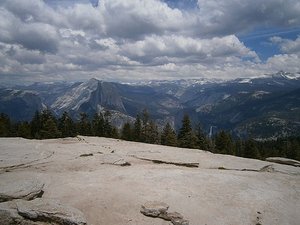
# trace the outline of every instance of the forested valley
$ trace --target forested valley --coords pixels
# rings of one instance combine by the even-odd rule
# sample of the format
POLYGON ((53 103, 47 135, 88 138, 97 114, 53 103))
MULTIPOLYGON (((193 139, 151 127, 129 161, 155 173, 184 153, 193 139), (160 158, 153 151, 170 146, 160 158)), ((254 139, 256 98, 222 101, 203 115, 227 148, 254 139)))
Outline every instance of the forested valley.
POLYGON ((79 135, 105 137, 152 144, 158 144, 177 147, 206 150, 215 153, 226 154, 249 158, 262 159, 269 157, 283 157, 300 160, 300 136, 294 137, 284 137, 271 140, 256 140, 251 138, 243 139, 233 137, 229 131, 222 130, 211 136, 204 132, 200 124, 192 125, 188 114, 184 115, 180 129, 176 132, 169 122, 160 130, 157 125, 150 117, 146 109, 137 115, 134 123, 127 122, 119 129, 111 124, 110 119, 111 115, 109 111, 102 113, 96 114, 90 119, 86 113, 81 113, 79 120, 73 120, 67 112, 64 112, 61 117, 56 118, 50 110, 44 110, 40 112, 36 112, 31 121, 15 122, 10 119, 8 115, 4 114, 0 114, 0 137, 21 137, 29 139, 43 139, 73 137, 79 135))

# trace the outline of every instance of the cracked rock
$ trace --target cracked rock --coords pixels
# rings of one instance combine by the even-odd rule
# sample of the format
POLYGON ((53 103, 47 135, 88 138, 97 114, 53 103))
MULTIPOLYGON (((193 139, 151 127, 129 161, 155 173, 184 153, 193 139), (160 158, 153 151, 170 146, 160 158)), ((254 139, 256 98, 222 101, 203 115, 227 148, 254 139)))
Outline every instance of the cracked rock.
POLYGON ((36 199, 31 201, 17 200, 9 202, 0 203, 0 221, 6 221, 5 225, 12 225, 16 224, 25 225, 39 225, 43 224, 48 225, 52 224, 59 225, 85 225, 87 224, 82 212, 76 209, 69 206, 63 205, 57 201, 46 199, 36 199))
MULTIPOLYGON (((37 222, 29 220, 24 219, 23 217, 18 214, 17 209, 16 202, 14 201, 8 201, 10 202, 6 202, 0 203, 0 217, 1 225, 49 225, 49 224, 44 222, 38 221, 37 222)), ((55 225, 57 224, 52 224, 55 225)))
POLYGON ((17 201, 17 206, 18 214, 25 218, 32 220, 49 221, 55 222, 62 225, 68 224, 69 225, 86 225, 86 222, 82 212, 74 208, 60 204, 58 201, 41 199, 36 199, 32 201, 17 201))
POLYGON ((300 161, 295 160, 281 157, 269 157, 265 159, 267 161, 276 163, 289 165, 297 167, 300 167, 300 161))
POLYGON ((21 177, 17 177, 16 179, 13 179, 9 176, 3 176, 2 174, 0 181, 0 202, 10 201, 16 199, 18 199, 31 200, 42 196, 43 192, 44 183, 35 178, 27 178, 25 179, 21 177))

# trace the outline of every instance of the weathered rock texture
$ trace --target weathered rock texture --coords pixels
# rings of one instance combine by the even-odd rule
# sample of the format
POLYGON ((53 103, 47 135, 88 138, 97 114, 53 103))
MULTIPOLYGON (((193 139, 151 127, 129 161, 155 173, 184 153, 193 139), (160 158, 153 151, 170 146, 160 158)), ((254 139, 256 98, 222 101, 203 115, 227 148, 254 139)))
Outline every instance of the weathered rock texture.
POLYGON ((151 201, 153 202, 147 202, 141 206, 141 208, 140 212, 146 216, 160 218, 165 220, 170 221, 175 225, 189 225, 189 221, 184 219, 182 215, 180 213, 176 212, 168 212, 169 207, 166 203, 155 201, 151 201))
POLYGON ((179 166, 188 167, 199 167, 199 163, 191 162, 177 162, 167 161, 156 159, 143 158, 134 156, 136 158, 141 160, 150 161, 156 164, 167 164, 179 166))
POLYGON ((142 204, 140 212, 145 215, 147 216, 154 217, 159 217, 160 215, 164 215, 167 211, 169 207, 166 203, 155 201, 151 202, 146 202, 143 206, 142 204))
POLYGON ((300 167, 300 161, 295 160, 286 158, 278 157, 270 157, 265 159, 267 160, 265 161, 273 162, 281 164, 292 165, 290 166, 300 167))
POLYGON ((72 207, 61 204, 57 201, 46 199, 39 198, 31 201, 21 200, 17 200, 8 202, 0 203, 0 217, 1 225, 35 225, 39 224, 52 225, 85 225, 87 224, 82 212, 72 207))
POLYGON ((42 196, 43 192, 44 183, 33 177, 27 178, 25 179, 20 176, 16 177, 16 179, 12 180, 8 173, 1 176, 0 183, 0 202, 10 201, 14 199, 21 199, 30 200, 42 196))
MULTIPOLYGON (((28 140, 20 138, 0 138, 0 194, 17 198, 23 198, 30 193, 38 193, 40 189, 15 196, 16 191, 22 193, 25 188, 19 188, 25 185, 22 181, 32 181, 33 186, 42 187, 39 183, 44 184, 42 200, 38 198, 24 203, 25 200, 13 200, 0 203, 0 209, 10 203, 17 201, 22 215, 20 215, 16 203, 12 206, 0 211, 1 219, 0 225, 46 225, 42 218, 49 217, 53 214, 50 203, 42 207, 40 211, 32 205, 27 205, 50 199, 55 199, 66 205, 79 210, 83 213, 89 225, 170 225, 169 219, 175 224, 186 224, 188 219, 190 225, 254 225, 258 223, 265 225, 299 225, 300 217, 300 167, 285 165, 258 160, 241 158, 232 156, 216 154, 199 150, 153 145, 95 137, 81 137, 47 140, 28 140), (149 201, 158 201, 167 203, 170 207, 165 214, 160 215, 162 219, 145 216, 140 212, 142 204, 149 201), (78 157, 83 154, 91 154, 87 157, 78 157), (132 166, 120 166, 127 162, 132 166), (29 220, 36 216, 38 221, 29 220), (12 184, 7 188, 8 183, 12 184)), ((63 216, 63 221, 74 218, 68 210, 67 216, 63 216)), ((56 225, 60 219, 53 219, 52 225, 56 225)), ((35 190, 35 188, 26 188, 26 190, 35 190)))

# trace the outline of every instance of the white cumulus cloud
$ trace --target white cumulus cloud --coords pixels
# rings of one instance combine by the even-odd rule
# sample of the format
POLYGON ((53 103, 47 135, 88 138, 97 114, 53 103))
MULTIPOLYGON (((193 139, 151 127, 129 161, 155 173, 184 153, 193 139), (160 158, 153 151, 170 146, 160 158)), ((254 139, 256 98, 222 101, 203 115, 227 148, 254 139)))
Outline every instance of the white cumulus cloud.
POLYGON ((281 52, 264 61, 260 59, 257 53, 247 46, 238 38, 239 34, 251 31, 257 27, 289 27, 294 28, 300 25, 300 4, 298 0, 249 0, 198 0, 196 8, 180 8, 184 3, 170 4, 170 1, 156 0, 109 0, 93 1, 93 5, 87 0, 1 0, 0 7, 0 80, 18 82, 40 80, 73 80, 94 77, 101 79, 116 80, 163 79, 208 77, 229 78, 250 76, 283 70, 300 72, 299 54, 300 48, 300 37, 292 40, 275 37, 271 38, 272 44, 278 46, 281 52))

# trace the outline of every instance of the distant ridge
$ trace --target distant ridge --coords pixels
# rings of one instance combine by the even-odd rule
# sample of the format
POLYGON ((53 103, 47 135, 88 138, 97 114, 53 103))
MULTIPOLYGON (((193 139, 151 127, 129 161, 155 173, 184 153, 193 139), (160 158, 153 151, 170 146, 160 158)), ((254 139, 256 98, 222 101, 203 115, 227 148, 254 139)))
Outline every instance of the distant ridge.
POLYGON ((236 136, 250 136, 260 138, 269 138, 300 133, 300 73, 293 74, 281 71, 275 74, 249 78, 242 78, 226 81, 205 79, 149 81, 128 84, 102 81, 93 78, 84 82, 66 83, 38 83, 28 86, 19 86, 9 89, 4 87, 0 88, 0 112, 5 113, 15 120, 30 120, 36 110, 50 108, 58 117, 65 111, 69 112, 74 119, 79 118, 80 112, 86 112, 91 118, 94 114, 108 110, 112 111, 113 117, 120 127, 126 121, 133 121, 133 118, 146 107, 150 115, 160 127, 170 121, 177 129, 185 112, 189 114, 194 125, 200 123, 207 133, 212 125, 218 130, 224 129, 229 130, 236 136))

